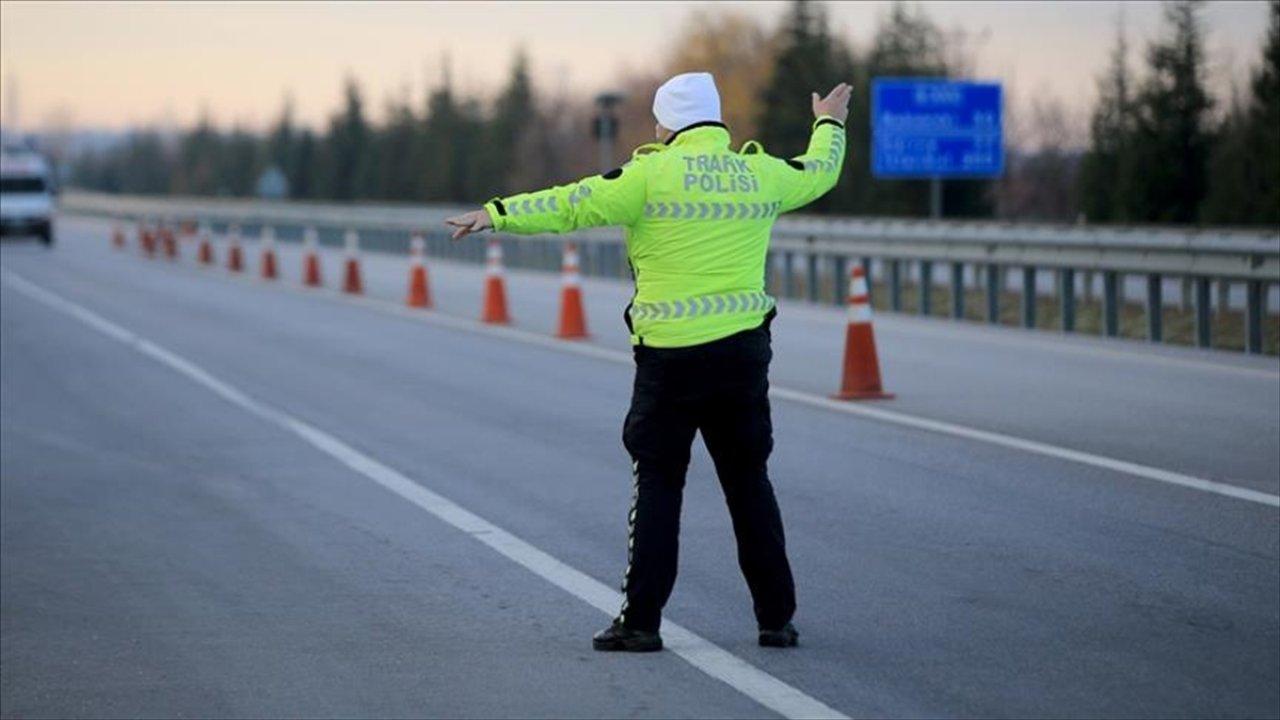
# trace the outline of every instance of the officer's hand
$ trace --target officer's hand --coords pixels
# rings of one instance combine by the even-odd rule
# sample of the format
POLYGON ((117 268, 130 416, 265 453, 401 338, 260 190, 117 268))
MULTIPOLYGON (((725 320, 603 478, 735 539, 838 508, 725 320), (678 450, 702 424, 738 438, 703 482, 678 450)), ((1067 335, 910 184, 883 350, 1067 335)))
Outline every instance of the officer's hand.
POLYGON ((851 85, 844 83, 840 83, 824 98, 820 99, 817 93, 812 93, 812 106, 815 117, 828 116, 833 118, 842 123, 846 121, 848 114, 848 106, 852 91, 851 85))
POLYGON ((481 209, 446 219, 444 223, 455 228, 452 234, 452 240, 458 240, 468 234, 492 228, 492 223, 487 211, 481 209))

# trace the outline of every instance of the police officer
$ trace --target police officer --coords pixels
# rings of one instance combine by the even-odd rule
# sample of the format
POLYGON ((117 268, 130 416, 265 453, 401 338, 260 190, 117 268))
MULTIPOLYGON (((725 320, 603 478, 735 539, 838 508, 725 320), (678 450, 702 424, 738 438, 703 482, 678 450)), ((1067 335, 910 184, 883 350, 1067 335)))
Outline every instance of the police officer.
POLYGON ((658 89, 653 105, 660 143, 641 146, 621 168, 562 186, 491 200, 480 210, 448 219, 455 239, 486 228, 509 233, 560 233, 593 226, 623 226, 636 293, 623 314, 631 333, 636 369, 631 406, 624 423, 623 442, 632 459, 633 488, 623 606, 613 623, 592 638, 596 650, 646 651, 661 650, 660 613, 674 586, 682 492, 694 434, 700 430, 725 494, 737 542, 739 564, 751 592, 761 646, 786 647, 796 645, 794 584, 785 549, 783 526, 766 467, 773 443, 767 373, 771 358, 770 329, 776 301, 764 292, 765 263, 771 227, 778 216, 812 202, 835 186, 845 155, 845 119, 852 87, 842 82, 825 97, 811 96, 815 119, 807 152, 787 160, 769 156, 754 141, 733 152, 712 75, 688 72, 670 79, 658 89))

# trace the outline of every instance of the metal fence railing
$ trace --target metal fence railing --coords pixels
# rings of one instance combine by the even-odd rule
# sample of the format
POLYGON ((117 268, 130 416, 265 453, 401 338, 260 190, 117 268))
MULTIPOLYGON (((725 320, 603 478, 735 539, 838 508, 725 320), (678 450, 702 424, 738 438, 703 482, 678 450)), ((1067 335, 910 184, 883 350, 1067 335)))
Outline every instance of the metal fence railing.
MULTIPOLYGON (((1243 310, 1243 350, 1262 353, 1269 307, 1280 305, 1280 233, 1216 229, 1185 230, 1162 227, 1078 227, 986 222, 797 217, 784 217, 775 225, 766 280, 773 295, 842 304, 849 262, 861 262, 878 291, 877 300, 884 309, 1001 323, 1002 308, 1015 295, 1019 325, 1038 328, 1046 307, 1056 316, 1055 326, 1065 332, 1076 331, 1083 299, 1096 310, 1099 335, 1118 336, 1127 296, 1140 297, 1146 338, 1159 343, 1165 339, 1164 317, 1170 304, 1182 306, 1192 317, 1192 341, 1203 348, 1213 345, 1215 308, 1243 310)), ((219 231, 234 223, 250 238, 264 225, 271 225, 280 241, 300 240, 304 227, 316 227, 322 244, 338 246, 346 229, 356 229, 366 250, 406 253, 410 232, 423 232, 429 256, 481 263, 484 251, 481 243, 450 243, 441 221, 464 207, 291 202, 189 198, 150 198, 69 192, 61 200, 61 211, 127 220, 158 219, 207 223, 219 231)), ((622 234, 614 228, 576 232, 584 275, 629 277, 622 234)), ((501 237, 509 266, 555 272, 559 269, 562 238, 558 236, 501 237)))

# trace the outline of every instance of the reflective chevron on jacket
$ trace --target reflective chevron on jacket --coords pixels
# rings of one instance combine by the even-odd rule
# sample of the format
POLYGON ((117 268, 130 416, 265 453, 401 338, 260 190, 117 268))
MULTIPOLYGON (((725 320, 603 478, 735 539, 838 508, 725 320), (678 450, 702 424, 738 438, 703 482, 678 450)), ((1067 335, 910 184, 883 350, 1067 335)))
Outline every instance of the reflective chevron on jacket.
POLYGON ((765 203, 725 203, 711 202, 685 203, 675 202, 667 203, 661 202, 645 203, 645 217, 669 218, 676 219, 683 218, 689 220, 752 219, 770 218, 776 216, 781 206, 780 201, 765 203))
POLYGON ((765 313, 774 307, 775 299, 763 292, 741 292, 701 296, 693 298, 652 303, 632 303, 628 316, 634 321, 692 318, 739 313, 765 313))

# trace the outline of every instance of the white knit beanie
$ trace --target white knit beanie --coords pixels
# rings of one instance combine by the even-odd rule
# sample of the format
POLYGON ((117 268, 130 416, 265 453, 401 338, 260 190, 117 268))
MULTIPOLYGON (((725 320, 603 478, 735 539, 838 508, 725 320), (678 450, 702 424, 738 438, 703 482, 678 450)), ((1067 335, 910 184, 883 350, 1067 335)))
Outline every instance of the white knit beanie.
POLYGON ((711 74, 704 72, 692 72, 674 76, 659 87, 655 94, 653 108, 654 116, 661 125, 669 130, 677 131, 695 123, 707 121, 721 122, 720 98, 711 74))

